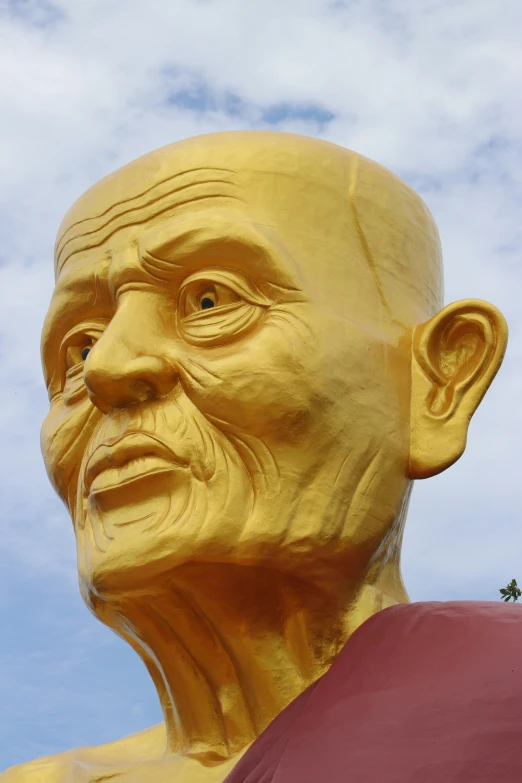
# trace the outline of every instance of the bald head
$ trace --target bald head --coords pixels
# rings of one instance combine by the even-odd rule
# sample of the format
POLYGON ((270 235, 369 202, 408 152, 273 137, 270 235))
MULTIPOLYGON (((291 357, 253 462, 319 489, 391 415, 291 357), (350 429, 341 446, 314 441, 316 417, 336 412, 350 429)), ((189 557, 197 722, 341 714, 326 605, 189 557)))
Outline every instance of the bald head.
POLYGON ((442 260, 437 227, 422 200, 395 175, 373 162, 353 152, 323 141, 284 133, 246 131, 221 133, 198 137, 166 146, 134 161, 94 185, 69 210, 59 230, 56 248, 56 274, 71 256, 96 247, 102 248, 114 233, 156 223, 204 210, 230 208, 280 243, 297 264, 304 281, 332 305, 343 309, 343 292, 359 268, 358 283, 367 301, 374 300, 373 315, 408 327, 425 320, 440 308, 442 301, 442 260))

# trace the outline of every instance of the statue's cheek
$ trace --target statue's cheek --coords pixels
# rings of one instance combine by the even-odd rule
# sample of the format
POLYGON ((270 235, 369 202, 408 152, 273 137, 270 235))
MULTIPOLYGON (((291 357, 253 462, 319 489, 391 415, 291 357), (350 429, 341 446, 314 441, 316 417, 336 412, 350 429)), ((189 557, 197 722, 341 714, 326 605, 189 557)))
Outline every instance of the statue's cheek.
POLYGON ((87 398, 73 405, 67 406, 61 401, 55 402, 52 406, 42 425, 41 434, 41 448, 48 475, 52 484, 59 495, 70 510, 74 509, 77 481, 83 455, 98 423, 102 415, 87 398))

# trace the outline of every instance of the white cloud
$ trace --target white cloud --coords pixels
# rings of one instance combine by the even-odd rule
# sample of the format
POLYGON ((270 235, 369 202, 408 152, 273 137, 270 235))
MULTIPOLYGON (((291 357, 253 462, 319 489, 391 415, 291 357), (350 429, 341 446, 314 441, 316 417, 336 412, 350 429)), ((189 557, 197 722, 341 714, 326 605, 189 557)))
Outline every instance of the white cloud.
MULTIPOLYGON (((95 180, 129 160, 160 145, 201 132, 266 125, 324 137, 368 155, 398 172, 422 193, 440 225, 445 255, 448 300, 473 295, 494 301, 507 315, 512 335, 505 364, 471 427, 468 452, 448 474, 416 486, 405 544, 405 576, 413 598, 497 597, 496 589, 513 576, 522 576, 522 527, 517 522, 522 498, 518 476, 521 459, 521 316, 519 308, 522 186, 521 143, 522 4, 515 0, 354 0, 349 2, 318 0, 138 0, 45 0, 9 0, 0 9, 0 69, 5 76, 0 85, 0 215, 0 297, 0 422, 2 426, 2 536, 0 550, 12 566, 73 590, 74 558, 68 520, 47 484, 38 450, 38 427, 46 405, 38 359, 39 330, 52 287, 52 254, 55 231, 70 202, 95 180)), ((6 643, 6 655, 17 656, 19 647, 6 643)), ((21 684, 25 674, 18 667, 12 675, 21 684)), ((9 613, 11 604, 4 594, 2 612, 9 613)))

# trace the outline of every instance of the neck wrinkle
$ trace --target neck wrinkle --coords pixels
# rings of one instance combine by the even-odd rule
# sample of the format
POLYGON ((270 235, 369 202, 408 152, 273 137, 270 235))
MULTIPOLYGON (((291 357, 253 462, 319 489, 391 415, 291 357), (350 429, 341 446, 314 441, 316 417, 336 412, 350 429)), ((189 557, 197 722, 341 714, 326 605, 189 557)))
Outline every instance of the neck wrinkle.
MULTIPOLYGON (((167 755, 181 755, 198 759, 204 766, 220 763, 244 751, 283 709, 326 671, 357 626, 382 606, 375 594, 381 589, 365 581, 341 594, 342 573, 329 592, 316 584, 265 568, 224 565, 192 564, 180 568, 175 580, 146 595, 118 596, 105 601, 100 619, 128 641, 144 661, 158 691, 167 728, 167 755)), ((387 597, 387 602, 401 602, 398 595, 387 597)))
POLYGON ((237 664, 206 616, 187 600, 180 590, 176 589, 164 594, 155 594, 147 598, 132 596, 130 601, 119 604, 117 613, 109 609, 111 627, 128 641, 145 662, 159 695, 167 729, 167 753, 197 757, 209 763, 220 761, 234 755, 257 736, 237 673, 237 664), (237 745, 237 730, 241 726, 240 748, 237 745))

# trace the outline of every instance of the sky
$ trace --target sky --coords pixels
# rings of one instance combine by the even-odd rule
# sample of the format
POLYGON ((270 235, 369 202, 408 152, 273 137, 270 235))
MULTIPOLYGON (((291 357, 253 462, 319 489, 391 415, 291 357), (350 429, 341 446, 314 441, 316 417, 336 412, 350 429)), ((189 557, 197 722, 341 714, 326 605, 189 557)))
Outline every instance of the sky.
POLYGON ((39 333, 53 287, 53 243, 63 213, 87 187, 119 166, 159 146, 200 133, 248 128, 290 131, 323 138, 355 150, 389 167, 421 194, 439 225, 445 258, 446 302, 476 296, 498 305, 510 326, 510 342, 503 367, 471 423, 466 454, 449 472, 415 485, 404 542, 403 573, 412 600, 499 600, 498 589, 514 577, 522 580, 522 443, 522 311, 520 307, 522 236, 522 3, 516 0, 149 0, 0 0, 0 480, 0 768, 79 745, 100 744, 161 720, 157 697, 143 665, 131 650, 93 618, 82 604, 77 587, 73 533, 66 511, 49 486, 39 451, 39 427, 48 405, 40 370, 39 333))

